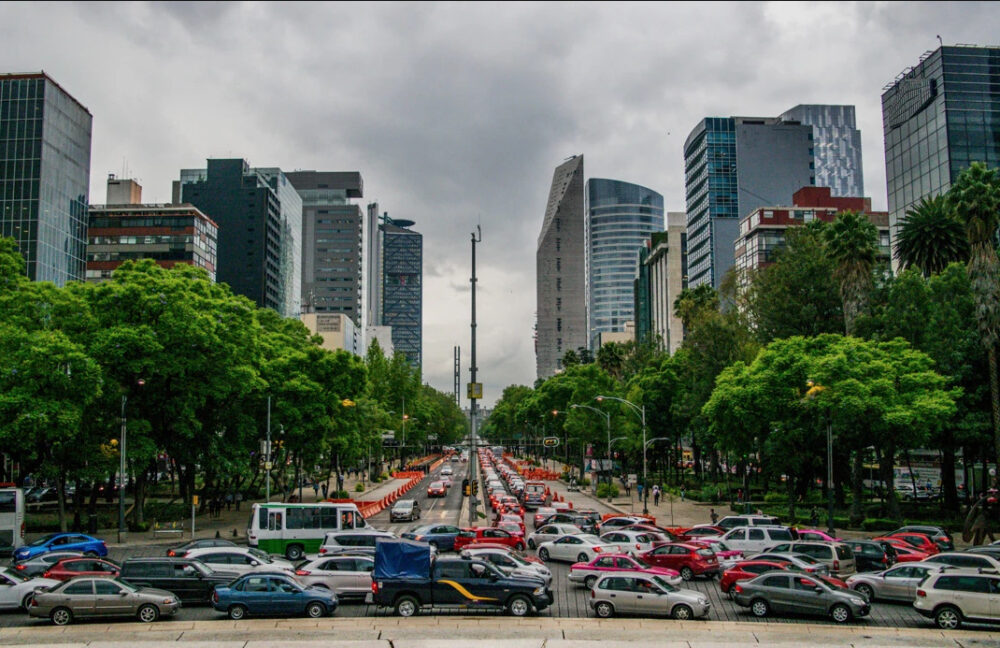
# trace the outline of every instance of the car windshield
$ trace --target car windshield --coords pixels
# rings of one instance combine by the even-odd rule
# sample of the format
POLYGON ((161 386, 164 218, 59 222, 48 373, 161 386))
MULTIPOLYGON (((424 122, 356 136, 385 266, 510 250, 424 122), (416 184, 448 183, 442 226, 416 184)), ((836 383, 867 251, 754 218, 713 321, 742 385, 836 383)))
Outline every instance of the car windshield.
POLYGON ((725 542, 720 541, 711 545, 711 547, 717 551, 731 551, 733 550, 724 543, 725 542))
POLYGON ((60 534, 48 534, 29 544, 33 547, 41 546, 46 544, 59 535, 60 534))
POLYGON ((400 501, 402 502, 397 502, 394 508, 398 510, 408 509, 412 508, 412 501, 400 501))
POLYGON ((825 577, 819 576, 818 579, 824 584, 828 586, 832 589, 836 590, 845 589, 840 585, 825 577))
POLYGON ((650 565, 639 558, 635 557, 631 559, 633 560, 633 562, 643 569, 649 569, 650 565))
POLYGON ((12 569, 8 568, 3 571, 3 573, 13 580, 23 582, 28 580, 28 578, 18 573, 12 569))
POLYGON ((254 548, 248 548, 248 553, 262 562, 267 563, 271 563, 272 561, 268 555, 262 551, 258 549, 254 548))
POLYGON ((678 588, 671 585, 665 580, 658 576, 652 576, 654 582, 666 591, 671 593, 678 591, 678 588))

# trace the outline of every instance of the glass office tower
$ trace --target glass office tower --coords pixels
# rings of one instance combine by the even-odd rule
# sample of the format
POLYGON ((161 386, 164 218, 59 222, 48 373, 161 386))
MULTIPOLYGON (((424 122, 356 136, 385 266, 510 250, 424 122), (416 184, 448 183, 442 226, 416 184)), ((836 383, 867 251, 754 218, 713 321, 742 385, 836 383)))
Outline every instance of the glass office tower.
POLYGON ((414 221, 387 218, 381 226, 383 257, 382 324, 392 327, 391 335, 394 349, 403 352, 412 366, 419 369, 422 361, 422 235, 409 228, 414 225, 414 221))
POLYGON ((796 106, 781 115, 781 119, 788 121, 797 121, 813 127, 815 162, 815 185, 821 187, 830 187, 833 197, 864 197, 861 132, 856 126, 855 105, 821 105, 807 104, 796 106))
POLYGON ((83 280, 85 275, 92 118, 90 112, 44 73, 0 75, 0 236, 13 237, 27 263, 27 274, 33 280, 53 282, 60 286, 71 280, 83 280))

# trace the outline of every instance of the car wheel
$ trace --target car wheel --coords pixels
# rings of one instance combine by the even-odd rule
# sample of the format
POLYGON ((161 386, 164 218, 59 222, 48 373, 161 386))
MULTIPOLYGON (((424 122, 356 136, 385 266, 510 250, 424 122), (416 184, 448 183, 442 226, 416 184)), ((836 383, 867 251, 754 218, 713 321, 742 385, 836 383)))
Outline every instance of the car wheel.
POLYGON ((293 561, 299 560, 303 557, 304 553, 303 549, 300 545, 294 544, 287 546, 285 554, 287 559, 293 561))
POLYGON ((769 613, 769 605, 764 599, 756 599, 751 602, 750 608, 753 614, 758 617, 766 617, 769 613))
POLYGON ((675 606, 671 614, 672 618, 679 620, 688 620, 693 619, 694 615, 692 608, 686 605, 682 604, 675 606))
POLYGON ((53 623, 58 626, 65 626, 72 622, 73 618, 72 612, 68 608, 60 607, 52 611, 50 617, 53 623))
POLYGON ((432 547, 437 551, 440 552, 440 548, 437 542, 436 541, 432 541, 428 544, 432 547))
POLYGON ((232 605, 228 610, 228 615, 230 619, 235 620, 240 620, 244 618, 247 614, 247 610, 245 606, 241 605, 232 605))
POLYGON ((90 550, 92 551, 88 551, 84 552, 84 556, 94 558, 98 557, 98 553, 94 551, 90 550))
POLYGON ((594 609, 598 617, 603 618, 611 618, 614 614, 614 607, 610 603, 602 601, 596 604, 594 609))
POLYGON ((956 608, 950 605, 946 605, 941 607, 936 611, 934 619, 937 626, 942 629, 950 630, 959 628, 962 621, 962 616, 960 611, 956 608))
POLYGON ((27 611, 30 606, 34 596, 34 592, 30 592, 24 596, 21 602, 21 610, 27 611))
POLYGON ((580 553, 577 557, 577 561, 580 562, 588 562, 589 560, 589 556, 585 553, 580 553))
POLYGON ((830 615, 833 620, 838 623, 844 623, 851 620, 852 616, 850 609, 845 604, 837 604, 831 610, 830 615))
POLYGON ((680 571, 681 578, 685 581, 689 581, 694 578, 694 574, 693 570, 689 567, 683 567, 680 571))
POLYGON ((320 618, 326 614, 326 609, 324 605, 318 602, 313 602, 306 606, 305 613, 310 618, 320 618))
POLYGON ((523 542, 519 542, 515 544, 515 549, 519 551, 524 551, 525 547, 525 546, 523 542))
POLYGON ((597 581, 597 577, 592 575, 591 576, 587 576, 584 582, 584 586, 588 589, 593 589, 597 581))
POLYGON ((528 542, 528 547, 533 550, 536 548, 536 545, 533 539, 529 539, 528 542))
POLYGON ((862 583, 858 585, 855 589, 858 593, 865 597, 868 602, 872 602, 875 598, 875 594, 873 589, 870 585, 862 583))
POLYGON ((140 607, 137 612, 137 616, 138 620, 144 623, 151 623, 157 620, 160 615, 158 608, 154 605, 150 604, 145 604, 140 607))
POLYGON ((415 615, 418 610, 418 602, 413 596, 402 596, 396 600, 395 607, 395 612, 397 616, 404 617, 410 617, 415 615))
POLYGON ((543 561, 548 561, 550 557, 549 552, 545 547, 539 549, 538 553, 538 557, 543 561))
POLYGON ((531 603, 524 595, 516 595, 510 599, 507 605, 507 611, 511 616, 518 617, 526 617, 531 610, 531 603))

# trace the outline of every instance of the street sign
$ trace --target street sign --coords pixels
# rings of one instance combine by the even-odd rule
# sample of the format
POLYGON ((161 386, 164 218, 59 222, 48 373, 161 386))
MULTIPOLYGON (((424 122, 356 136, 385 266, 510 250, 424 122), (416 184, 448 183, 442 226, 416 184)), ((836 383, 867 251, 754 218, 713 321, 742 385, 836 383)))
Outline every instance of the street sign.
POLYGON ((558 447, 560 443, 560 439, 557 437, 544 437, 543 440, 543 446, 552 448, 553 447, 558 447))
POLYGON ((199 499, 200 499, 198 495, 193 495, 192 498, 192 506, 197 507, 199 504, 199 499))
POLYGON ((483 383, 473 383, 469 382, 471 383, 467 383, 467 396, 470 400, 475 399, 483 399, 483 383))
POLYGON ((631 473, 633 474, 628 474, 628 480, 629 484, 633 486, 637 484, 637 474, 631 473))

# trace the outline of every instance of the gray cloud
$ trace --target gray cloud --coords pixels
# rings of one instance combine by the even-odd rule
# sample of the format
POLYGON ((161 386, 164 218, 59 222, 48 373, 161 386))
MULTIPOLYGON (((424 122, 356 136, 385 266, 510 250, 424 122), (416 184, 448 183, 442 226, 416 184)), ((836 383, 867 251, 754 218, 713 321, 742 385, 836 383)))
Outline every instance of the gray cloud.
POLYGON ((684 209, 682 143, 699 118, 710 115, 774 115, 800 102, 852 103, 857 106, 865 154, 866 187, 876 206, 886 206, 880 100, 881 88, 938 41, 989 44, 1000 28, 1000 12, 990 3, 779 3, 556 3, 363 3, 228 3, 0 4, 0 37, 9 71, 45 69, 95 114, 91 201, 104 201, 104 174, 127 164, 142 181, 147 200, 166 201, 178 169, 202 164, 206 157, 243 156, 255 165, 362 171, 368 199, 396 217, 413 219, 425 237, 425 378, 438 388, 451 390, 452 346, 459 344, 468 358, 469 234, 480 222, 479 363, 489 402, 509 383, 533 383, 534 252, 553 167, 572 154, 585 153, 588 177, 620 178, 663 192, 668 210, 684 209))

